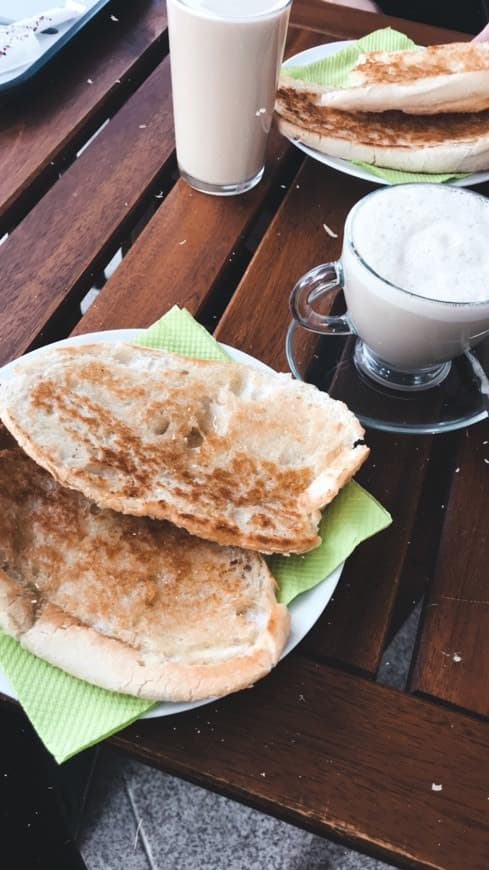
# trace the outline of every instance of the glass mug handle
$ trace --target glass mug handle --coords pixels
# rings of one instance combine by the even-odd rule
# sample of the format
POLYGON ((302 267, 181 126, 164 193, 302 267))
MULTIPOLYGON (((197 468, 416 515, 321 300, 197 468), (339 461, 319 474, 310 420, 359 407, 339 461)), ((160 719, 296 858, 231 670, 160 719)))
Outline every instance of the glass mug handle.
POLYGON ((293 289, 290 300, 291 309, 294 317, 300 325, 309 330, 318 333, 340 335, 352 334, 353 331, 346 315, 322 315, 314 309, 314 302, 320 298, 323 300, 337 288, 343 284, 343 274, 341 260, 320 265, 312 269, 300 278, 293 289))

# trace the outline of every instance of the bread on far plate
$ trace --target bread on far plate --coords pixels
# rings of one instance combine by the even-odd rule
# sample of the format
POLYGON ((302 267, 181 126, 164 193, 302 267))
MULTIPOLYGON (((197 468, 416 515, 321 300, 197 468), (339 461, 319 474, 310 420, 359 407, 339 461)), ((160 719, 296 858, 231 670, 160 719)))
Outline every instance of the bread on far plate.
MULTIPOLYGON (((318 89, 318 105, 343 111, 378 112, 397 110, 416 115, 461 112, 478 112, 489 108, 489 43, 465 42, 422 47, 409 50, 363 52, 350 72, 347 86, 336 88, 326 87, 318 89)), ((290 80, 281 78, 281 87, 285 82, 290 80)))
POLYGON ((30 652, 71 674, 106 689, 151 700, 190 701, 222 696, 249 686, 269 672, 279 659, 289 634, 290 620, 287 608, 276 601, 274 580, 260 554, 202 541, 166 522, 127 516, 100 508, 77 492, 64 488, 18 448, 0 450, 0 627, 30 652))
POLYGON ((451 113, 432 115, 415 115, 397 111, 369 112, 351 112, 320 105, 319 86, 310 83, 291 80, 294 84, 283 84, 278 91, 275 105, 278 128, 283 135, 299 141, 324 154, 350 161, 362 162, 381 167, 416 173, 459 173, 489 170, 489 110, 469 113, 451 113))
POLYGON ((0 388, 0 417, 23 449, 63 485, 78 490, 102 507, 133 515, 166 519, 200 537, 225 545, 234 545, 263 552, 304 552, 319 545, 318 526, 321 508, 330 502, 366 459, 369 452, 363 441, 364 429, 349 408, 310 385, 294 381, 290 375, 269 372, 228 361, 207 361, 129 344, 97 343, 49 349, 33 358, 16 362, 14 373, 0 388))

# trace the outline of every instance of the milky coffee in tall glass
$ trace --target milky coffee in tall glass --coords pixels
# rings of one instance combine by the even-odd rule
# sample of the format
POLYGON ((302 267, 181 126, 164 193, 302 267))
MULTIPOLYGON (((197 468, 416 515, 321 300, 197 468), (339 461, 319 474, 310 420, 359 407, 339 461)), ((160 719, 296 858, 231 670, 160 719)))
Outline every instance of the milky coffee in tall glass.
POLYGON ((291 0, 167 0, 173 97, 177 158, 181 174, 191 186, 204 192, 224 195, 244 192, 254 186, 263 176, 267 140, 272 120, 275 94, 285 41, 291 0))

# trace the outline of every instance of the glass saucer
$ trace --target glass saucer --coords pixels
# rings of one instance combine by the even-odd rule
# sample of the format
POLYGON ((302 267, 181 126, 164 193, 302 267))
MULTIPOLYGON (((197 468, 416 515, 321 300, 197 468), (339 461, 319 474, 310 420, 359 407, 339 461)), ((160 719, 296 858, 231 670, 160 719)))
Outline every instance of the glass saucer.
POLYGON ((356 337, 323 335, 307 331, 292 320, 289 326, 286 339, 286 355, 291 372, 296 378, 310 383, 344 401, 366 427, 399 433, 430 434, 446 432, 473 425, 489 416, 489 339, 485 340, 472 351, 459 357, 452 362, 448 375, 441 383, 429 389, 413 392, 399 391, 383 386, 358 372, 353 360, 356 337))

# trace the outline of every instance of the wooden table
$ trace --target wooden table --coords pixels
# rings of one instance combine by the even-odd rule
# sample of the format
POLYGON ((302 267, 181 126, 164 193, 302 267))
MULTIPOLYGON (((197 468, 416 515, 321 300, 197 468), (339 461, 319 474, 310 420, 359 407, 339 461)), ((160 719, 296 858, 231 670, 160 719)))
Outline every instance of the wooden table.
MULTIPOLYGON (((394 515, 392 528, 363 545, 347 563, 334 600, 301 646, 255 688, 178 717, 141 721, 113 738, 112 745, 136 758, 310 830, 405 867, 489 868, 489 617, 487 503, 489 492, 489 425, 484 423, 446 436, 396 436, 369 430, 370 459, 358 477, 394 515), (421 599, 422 621, 405 692, 379 685, 376 676, 386 644, 421 599)), ((308 160, 274 131, 264 181, 246 196, 220 199, 197 194, 178 178, 174 150, 165 3, 111 4, 41 76, 2 110, 0 136, 0 236, 9 235, 0 247, 1 362, 6 362, 32 348, 75 332, 149 325, 175 303, 186 307, 219 339, 254 355, 278 370, 287 370, 283 341, 289 319, 288 295, 296 279, 312 265, 338 256, 344 219, 350 206, 373 187, 308 160), (103 268, 120 247, 126 256, 83 318, 79 303, 96 280, 102 285, 103 268), (337 240, 325 234, 323 222, 341 234, 337 240)), ((454 33, 332 6, 317 0, 295 0, 286 54, 323 42, 355 37, 390 23, 422 43, 453 41, 454 33)))

